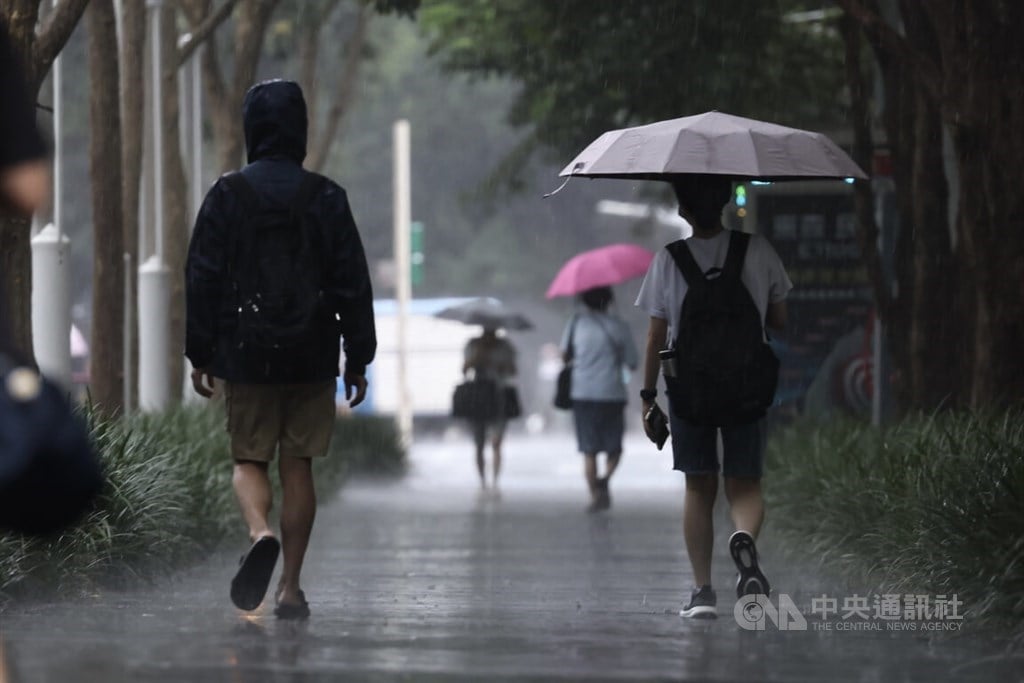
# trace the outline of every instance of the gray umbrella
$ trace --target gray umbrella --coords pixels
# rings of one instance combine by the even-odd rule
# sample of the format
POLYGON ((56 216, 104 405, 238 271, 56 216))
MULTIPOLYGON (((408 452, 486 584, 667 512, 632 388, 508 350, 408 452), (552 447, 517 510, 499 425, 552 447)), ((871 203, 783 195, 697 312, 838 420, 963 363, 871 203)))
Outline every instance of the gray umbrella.
POLYGON ((491 298, 478 298, 465 303, 446 308, 436 313, 435 317, 456 321, 471 325, 480 325, 487 328, 502 328, 512 330, 525 330, 532 329, 533 325, 525 316, 506 307, 498 300, 491 298))
POLYGON ((572 176, 667 180, 675 175, 694 174, 725 175, 739 179, 783 180, 841 178, 867 178, 866 174, 837 146, 823 134, 783 126, 713 111, 708 113, 607 132, 594 141, 560 172, 560 176, 572 176))

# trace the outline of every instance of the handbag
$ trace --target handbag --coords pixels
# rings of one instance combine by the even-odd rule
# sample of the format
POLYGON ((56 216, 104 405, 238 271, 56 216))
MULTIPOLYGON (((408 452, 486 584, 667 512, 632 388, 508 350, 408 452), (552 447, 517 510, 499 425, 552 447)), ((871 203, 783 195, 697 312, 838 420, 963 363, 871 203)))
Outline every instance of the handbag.
POLYGON ((516 387, 510 385, 503 387, 503 398, 502 405, 504 418, 508 419, 512 419, 520 417, 522 413, 521 403, 519 397, 516 387))
POLYGON ((103 485, 102 471, 85 427, 73 413, 61 389, 44 378, 35 370, 18 363, 0 351, 0 528, 24 534, 45 535, 56 533, 75 521, 88 509, 103 485))
POLYGON ((556 389, 553 404, 557 409, 567 410, 572 408, 571 390, 574 349, 573 343, 575 328, 578 316, 574 316, 571 323, 568 344, 568 358, 559 373, 556 380, 556 389))
POLYGON ((481 378, 475 378, 457 385, 454 391, 452 403, 452 417, 474 420, 494 420, 498 415, 498 405, 497 384, 492 380, 481 378))

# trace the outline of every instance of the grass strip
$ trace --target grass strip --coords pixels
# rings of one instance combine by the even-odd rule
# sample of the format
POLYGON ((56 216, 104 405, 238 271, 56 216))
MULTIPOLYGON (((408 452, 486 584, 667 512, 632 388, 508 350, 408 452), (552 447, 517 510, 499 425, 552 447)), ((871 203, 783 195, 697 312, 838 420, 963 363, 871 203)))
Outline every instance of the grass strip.
MULTIPOLYGON (((135 415, 125 418, 106 419, 87 415, 92 436, 104 464, 107 483, 94 509, 75 526, 48 540, 0 534, 0 599, 52 591, 81 592, 93 587, 149 578, 196 561, 211 552, 231 534, 236 536, 243 528, 231 485, 231 466, 222 408, 190 405, 157 415, 135 415)), ((364 471, 383 474, 399 474, 404 470, 405 458, 393 420, 369 417, 340 417, 336 422, 329 457, 314 461, 315 475, 320 502, 328 501, 349 473, 364 471)))
POLYGON ((875 582, 882 593, 957 594, 964 604, 963 613, 978 625, 1006 629, 1018 636, 1024 635, 1024 411, 1018 409, 1004 414, 947 413, 913 418, 881 431, 858 422, 798 423, 782 429, 769 443, 766 495, 776 531, 805 554, 822 559, 822 565, 842 575, 875 582))

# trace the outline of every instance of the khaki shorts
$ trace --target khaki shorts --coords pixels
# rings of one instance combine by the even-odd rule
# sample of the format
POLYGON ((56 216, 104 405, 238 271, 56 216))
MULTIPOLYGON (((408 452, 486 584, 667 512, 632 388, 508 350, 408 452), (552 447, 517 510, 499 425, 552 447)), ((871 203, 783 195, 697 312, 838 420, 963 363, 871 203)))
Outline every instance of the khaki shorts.
POLYGON ((227 430, 230 437, 232 459, 270 463, 279 447, 281 457, 313 458, 326 456, 335 420, 335 380, 298 384, 248 384, 226 383, 225 394, 227 430))

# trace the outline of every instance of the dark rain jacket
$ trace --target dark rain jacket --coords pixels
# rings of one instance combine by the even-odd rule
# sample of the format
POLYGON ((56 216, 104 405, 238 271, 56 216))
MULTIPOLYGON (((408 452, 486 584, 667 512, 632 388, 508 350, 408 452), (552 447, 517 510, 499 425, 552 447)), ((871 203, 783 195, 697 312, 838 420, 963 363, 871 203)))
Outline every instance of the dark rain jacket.
MULTIPOLYGON (((203 368, 216 377, 235 383, 294 383, 320 381, 338 376, 340 353, 339 331, 344 338, 345 372, 362 376, 375 355, 376 345, 371 284, 364 251, 344 189, 325 177, 306 208, 303 221, 305 229, 319 231, 319 242, 330 252, 324 290, 339 323, 318 331, 307 347, 285 352, 240 348, 234 338, 232 288, 226 277, 231 231, 239 231, 237 239, 245 239, 245 214, 240 200, 222 176, 210 189, 197 216, 186 263, 186 355, 195 368, 203 368)), ((252 86, 243 103, 245 137, 249 163, 240 171, 259 197, 259 206, 245 209, 287 208, 297 194, 304 172, 301 165, 306 153, 307 122, 306 108, 299 85, 288 81, 269 81, 252 86)))

